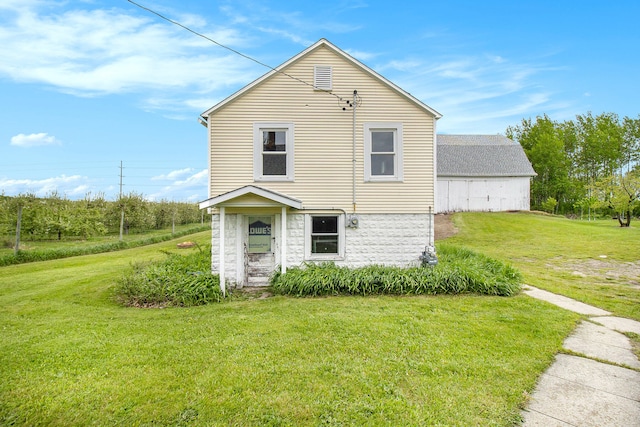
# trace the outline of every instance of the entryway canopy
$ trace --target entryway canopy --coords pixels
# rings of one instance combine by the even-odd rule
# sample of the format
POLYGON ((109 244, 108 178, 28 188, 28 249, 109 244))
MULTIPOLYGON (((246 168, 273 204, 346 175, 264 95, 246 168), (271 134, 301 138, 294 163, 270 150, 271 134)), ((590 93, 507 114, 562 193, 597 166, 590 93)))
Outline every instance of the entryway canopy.
POLYGON ((211 198, 199 203, 199 209, 224 206, 231 207, 255 207, 278 206, 284 206, 297 209, 302 209, 302 201, 286 195, 260 187, 251 185, 248 185, 211 198))
MULTIPOLYGON (((200 209, 215 207, 219 209, 219 267, 220 287, 224 295, 226 293, 225 262, 225 224, 226 208, 230 208, 236 210, 255 208, 280 208, 280 265, 282 274, 286 273, 286 257, 287 244, 286 240, 287 232, 287 208, 302 209, 302 201, 283 194, 270 190, 252 185, 248 185, 220 195, 199 203, 200 209)), ((211 233, 215 233, 214 229, 211 233)))

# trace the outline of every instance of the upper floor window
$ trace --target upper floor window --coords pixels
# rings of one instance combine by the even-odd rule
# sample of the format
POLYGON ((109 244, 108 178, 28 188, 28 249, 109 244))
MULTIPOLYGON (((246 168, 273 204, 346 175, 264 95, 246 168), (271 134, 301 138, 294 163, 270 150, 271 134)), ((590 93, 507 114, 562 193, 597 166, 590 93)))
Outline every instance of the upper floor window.
POLYGON ((254 180, 259 181, 292 181, 294 178, 294 128, 293 123, 264 123, 254 123, 254 180))
POLYGON ((365 181, 403 181, 402 134, 402 123, 384 123, 366 123, 364 136, 365 140, 365 158, 364 162, 365 170, 365 181))

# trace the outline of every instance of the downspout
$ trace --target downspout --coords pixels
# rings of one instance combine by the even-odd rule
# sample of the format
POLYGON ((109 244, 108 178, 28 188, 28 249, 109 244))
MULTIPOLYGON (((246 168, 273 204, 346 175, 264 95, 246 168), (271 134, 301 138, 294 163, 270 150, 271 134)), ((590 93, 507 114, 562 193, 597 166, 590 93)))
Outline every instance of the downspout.
POLYGON ((437 208, 437 204, 438 196, 437 191, 438 187, 437 168, 437 145, 438 147, 437 138, 437 119, 434 118, 433 123, 434 140, 433 151, 433 162, 432 166, 433 170, 433 210, 431 206, 429 207, 430 225, 429 246, 433 247, 435 253, 435 220, 434 215, 438 213, 437 208))
POLYGON ((357 90, 354 90, 353 95, 353 102, 352 106, 353 110, 352 136, 352 193, 353 213, 355 213, 357 204, 356 191, 356 111, 357 105, 356 100, 357 94, 357 90))

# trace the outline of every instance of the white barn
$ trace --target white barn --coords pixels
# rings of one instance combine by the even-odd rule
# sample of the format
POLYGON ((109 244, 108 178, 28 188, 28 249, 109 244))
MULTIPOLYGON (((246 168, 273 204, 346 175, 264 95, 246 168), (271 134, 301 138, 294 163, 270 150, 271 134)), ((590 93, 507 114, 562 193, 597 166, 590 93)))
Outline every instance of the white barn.
POLYGON ((536 175, 521 145, 501 135, 451 135, 437 134, 437 190, 436 213, 467 211, 517 211, 530 209, 530 179, 536 175))

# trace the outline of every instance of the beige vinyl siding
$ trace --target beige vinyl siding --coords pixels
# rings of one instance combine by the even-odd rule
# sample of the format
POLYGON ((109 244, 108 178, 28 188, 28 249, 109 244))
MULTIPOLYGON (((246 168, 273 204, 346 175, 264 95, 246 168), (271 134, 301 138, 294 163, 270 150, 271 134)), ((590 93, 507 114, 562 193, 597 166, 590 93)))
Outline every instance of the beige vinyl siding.
POLYGON ((357 109, 356 138, 356 181, 357 213, 406 213, 427 212, 429 207, 434 207, 433 152, 435 119, 431 114, 328 48, 320 47, 286 68, 284 72, 313 84, 315 64, 332 65, 333 85, 332 94, 319 91, 281 74, 274 75, 212 113, 209 118, 212 145, 211 154, 211 195, 215 196, 249 184, 261 186, 301 200, 305 208, 336 208, 352 212, 352 128, 353 110, 331 94, 350 100, 355 88, 363 102, 357 109), (253 182, 253 122, 278 122, 293 123, 295 127, 295 182, 253 182), (364 122, 401 122, 403 126, 404 182, 364 182, 364 122))

